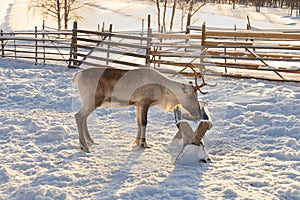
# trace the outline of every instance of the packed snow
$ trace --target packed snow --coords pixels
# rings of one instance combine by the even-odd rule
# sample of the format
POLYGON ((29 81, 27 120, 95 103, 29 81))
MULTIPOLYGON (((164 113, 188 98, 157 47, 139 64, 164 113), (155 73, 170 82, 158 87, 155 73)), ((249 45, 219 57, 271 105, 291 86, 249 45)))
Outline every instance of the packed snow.
MULTIPOLYGON (((89 130, 98 145, 92 146, 91 153, 81 152, 78 147, 78 137, 74 115, 80 107, 79 97, 76 87, 70 83, 75 70, 67 69, 65 65, 41 65, 26 61, 4 59, 0 60, 0 199, 160 199, 300 199, 300 86, 295 83, 281 83, 256 80, 241 80, 216 77, 206 77, 208 82, 217 83, 217 87, 207 88, 209 94, 199 96, 199 100, 207 101, 213 125, 204 138, 206 148, 212 160, 212 163, 188 162, 179 162, 174 164, 169 146, 173 137, 177 131, 173 112, 165 113, 156 107, 150 108, 147 135, 149 149, 141 149, 134 146, 136 132, 135 113, 134 107, 118 109, 108 108, 97 109, 88 120, 89 130)), ((255 24, 265 27, 295 27, 299 23, 298 19, 286 16, 285 10, 263 8, 265 12, 256 14, 253 7, 239 6, 236 12, 231 12, 230 5, 207 5, 201 12, 202 19, 206 16, 210 19, 212 26, 230 26, 249 14, 255 24), (228 20, 223 23, 216 19, 228 20)), ((117 21, 121 15, 131 22, 133 30, 139 28, 141 16, 145 14, 142 10, 134 11, 137 6, 154 10, 153 5, 138 2, 116 1, 105 1, 92 12, 88 9, 84 12, 94 15, 82 22, 82 26, 93 27, 97 16, 105 16, 109 19, 111 12, 116 13, 109 23, 114 23, 115 28, 126 28, 121 20, 117 21)), ((21 22, 16 19, 19 15, 17 7, 23 7, 26 1, 16 0, 6 0, 9 4, 1 9, 0 19, 2 28, 11 30, 32 29, 32 21, 25 20, 21 22)), ((175 76, 176 81, 189 82, 189 78, 175 76)))

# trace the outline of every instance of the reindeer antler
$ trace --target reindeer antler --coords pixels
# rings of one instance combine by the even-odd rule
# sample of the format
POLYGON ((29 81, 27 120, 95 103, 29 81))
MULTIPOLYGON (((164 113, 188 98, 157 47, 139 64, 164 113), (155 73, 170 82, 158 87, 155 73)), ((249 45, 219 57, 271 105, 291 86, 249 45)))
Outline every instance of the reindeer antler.
POLYGON ((190 67, 193 72, 194 72, 195 76, 195 84, 194 89, 196 93, 197 89, 201 94, 205 94, 204 95, 208 93, 209 92, 205 92, 201 91, 201 88, 205 86, 215 87, 218 84, 209 84, 205 82, 204 75, 202 73, 196 72, 196 70, 192 67, 190 67), (202 82, 199 86, 198 84, 198 80, 199 76, 201 76, 202 82))

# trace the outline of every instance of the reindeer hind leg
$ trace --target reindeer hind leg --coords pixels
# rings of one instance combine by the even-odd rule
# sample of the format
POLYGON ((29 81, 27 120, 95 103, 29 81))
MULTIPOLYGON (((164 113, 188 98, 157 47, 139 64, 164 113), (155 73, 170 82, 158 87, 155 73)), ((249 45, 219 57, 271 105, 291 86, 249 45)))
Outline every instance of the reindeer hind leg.
POLYGON ((138 105, 136 108, 136 112, 138 128, 138 134, 137 132, 136 142, 137 146, 141 147, 142 148, 148 148, 146 141, 146 133, 147 119, 147 115, 149 107, 149 105, 145 104, 147 105, 138 105))

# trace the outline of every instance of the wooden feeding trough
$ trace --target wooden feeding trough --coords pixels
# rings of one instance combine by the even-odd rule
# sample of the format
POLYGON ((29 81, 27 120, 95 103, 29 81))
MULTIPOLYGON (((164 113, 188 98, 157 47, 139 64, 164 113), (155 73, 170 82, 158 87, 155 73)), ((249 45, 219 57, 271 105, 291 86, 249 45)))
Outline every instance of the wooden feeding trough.
POLYGON ((210 129, 212 125, 210 116, 206 106, 204 102, 199 102, 200 108, 200 118, 201 119, 196 122, 189 122, 183 118, 180 108, 177 107, 174 112, 175 116, 175 121, 179 130, 178 131, 174 138, 179 139, 183 139, 183 148, 188 144, 193 144, 199 146, 202 144, 202 139, 205 135, 206 131, 210 129), (193 123, 197 125, 196 130, 191 127, 191 123, 193 123))
POLYGON ((198 155, 199 160, 197 161, 206 162, 210 162, 210 159, 204 147, 202 140, 206 132, 210 129, 212 125, 210 116, 205 103, 203 102, 199 102, 200 108, 200 119, 195 121, 190 121, 184 118, 179 107, 174 110, 175 117, 175 121, 178 128, 178 131, 174 137, 172 142, 173 144, 177 141, 181 141, 180 146, 176 147, 181 151, 176 155, 176 160, 183 154, 193 157, 194 157, 193 154, 196 155, 192 152, 186 153, 188 148, 189 149, 193 149, 198 148, 199 152, 198 155))

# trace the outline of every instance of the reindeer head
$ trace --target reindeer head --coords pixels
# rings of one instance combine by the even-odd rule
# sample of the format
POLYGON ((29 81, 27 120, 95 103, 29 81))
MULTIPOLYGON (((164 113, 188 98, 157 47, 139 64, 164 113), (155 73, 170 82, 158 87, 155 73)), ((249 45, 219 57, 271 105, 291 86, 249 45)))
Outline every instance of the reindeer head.
POLYGON ((204 76, 202 73, 196 72, 197 71, 193 68, 190 69, 194 72, 195 78, 195 84, 194 86, 192 82, 189 82, 189 85, 183 87, 183 90, 185 94, 185 96, 183 100, 181 100, 181 103, 182 107, 188 112, 183 112, 185 113, 184 116, 185 119, 193 120, 197 119, 199 113, 200 116, 200 109, 198 100, 198 96, 197 91, 198 91, 202 94, 206 94, 209 92, 202 91, 201 88, 205 86, 208 86, 213 87, 217 85, 215 84, 209 84, 205 82, 204 76), (202 81, 202 82, 199 86, 198 82, 198 78, 201 77, 202 81))
POLYGON ((185 119, 192 120, 196 120, 200 118, 200 108, 198 102, 197 94, 195 93, 194 88, 192 85, 188 84, 181 84, 181 88, 182 90, 180 94, 177 94, 178 102, 181 106, 182 113, 185 119))

